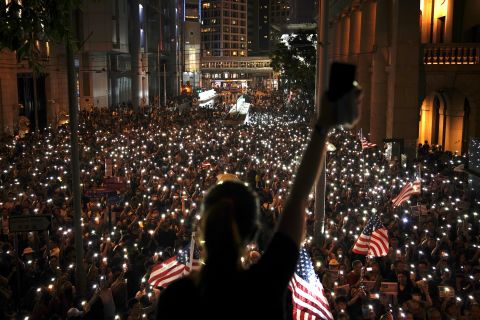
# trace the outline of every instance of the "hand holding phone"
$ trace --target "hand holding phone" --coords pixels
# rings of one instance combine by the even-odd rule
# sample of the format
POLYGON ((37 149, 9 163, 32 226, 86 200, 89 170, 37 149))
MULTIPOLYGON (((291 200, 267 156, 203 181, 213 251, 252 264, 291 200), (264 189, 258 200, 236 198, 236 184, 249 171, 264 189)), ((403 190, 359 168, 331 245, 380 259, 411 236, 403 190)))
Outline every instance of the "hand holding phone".
POLYGON ((356 80, 356 66, 351 64, 347 64, 335 62, 331 64, 329 86, 327 93, 328 100, 334 103, 334 113, 335 123, 349 129, 353 127, 358 120, 359 114, 359 100, 360 88, 356 80))

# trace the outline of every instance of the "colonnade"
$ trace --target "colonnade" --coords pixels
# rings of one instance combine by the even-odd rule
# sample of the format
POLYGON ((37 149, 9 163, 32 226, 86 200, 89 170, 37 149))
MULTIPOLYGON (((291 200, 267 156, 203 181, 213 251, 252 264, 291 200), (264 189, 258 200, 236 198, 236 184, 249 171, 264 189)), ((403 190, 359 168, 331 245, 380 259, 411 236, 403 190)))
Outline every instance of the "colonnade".
POLYGON ((365 133, 370 133, 370 139, 374 142, 381 144, 384 138, 403 138, 406 152, 410 155, 414 155, 418 133, 418 120, 420 100, 420 75, 421 69, 419 12, 420 0, 406 1, 382 0, 365 0, 363 1, 353 1, 339 12, 330 12, 329 47, 329 61, 339 61, 357 64, 357 78, 363 89, 364 95, 361 113, 362 117, 359 125, 365 133))

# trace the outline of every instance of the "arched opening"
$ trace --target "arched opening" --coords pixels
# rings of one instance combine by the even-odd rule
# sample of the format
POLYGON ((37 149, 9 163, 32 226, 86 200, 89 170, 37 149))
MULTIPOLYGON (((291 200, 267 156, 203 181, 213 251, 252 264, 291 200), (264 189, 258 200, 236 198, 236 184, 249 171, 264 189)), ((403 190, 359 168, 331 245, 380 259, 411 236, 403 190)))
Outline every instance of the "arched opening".
POLYGON ((421 107, 419 130, 418 143, 423 143, 427 140, 429 144, 434 145, 438 144, 443 145, 444 119, 445 114, 444 110, 446 109, 444 100, 441 95, 441 93, 434 92, 427 96, 424 100, 421 107))
POLYGON ((422 104, 420 118, 418 142, 422 143, 427 140, 431 145, 440 145, 446 150, 463 154, 467 151, 468 144, 470 115, 470 103, 467 97, 457 89, 450 89, 437 92, 433 92, 427 96, 422 104))

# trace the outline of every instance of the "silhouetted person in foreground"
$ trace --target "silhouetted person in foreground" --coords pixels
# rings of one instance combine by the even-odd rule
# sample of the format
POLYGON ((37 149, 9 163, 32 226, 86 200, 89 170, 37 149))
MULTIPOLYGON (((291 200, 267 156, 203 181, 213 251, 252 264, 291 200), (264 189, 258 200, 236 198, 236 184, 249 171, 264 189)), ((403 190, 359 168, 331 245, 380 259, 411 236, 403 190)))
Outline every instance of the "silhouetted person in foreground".
MULTIPOLYGON (((206 255, 205 265, 200 272, 178 280, 161 293, 158 302, 156 319, 285 319, 284 305, 287 287, 296 267, 300 245, 304 237, 305 227, 305 212, 308 196, 320 171, 328 130, 340 124, 333 113, 337 105, 324 99, 322 103, 321 112, 299 167, 282 215, 279 220, 270 243, 258 262, 246 270, 242 268, 241 258, 247 244, 254 241, 258 226, 259 202, 256 194, 241 182, 225 182, 212 187, 203 200, 201 234, 203 238, 206 255)), ((353 105, 358 106, 360 90, 354 89, 345 96, 353 105)), ((359 120, 354 115, 353 122, 359 120)))

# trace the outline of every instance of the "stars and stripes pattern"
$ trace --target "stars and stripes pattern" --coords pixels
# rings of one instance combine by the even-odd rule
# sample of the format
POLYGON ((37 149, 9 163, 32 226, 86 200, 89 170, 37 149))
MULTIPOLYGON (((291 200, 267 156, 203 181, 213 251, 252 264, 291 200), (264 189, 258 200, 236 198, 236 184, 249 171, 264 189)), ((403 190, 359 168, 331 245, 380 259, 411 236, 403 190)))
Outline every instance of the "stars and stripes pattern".
POLYGON ((411 198, 411 196, 421 194, 421 181, 420 179, 416 179, 413 183, 411 182, 407 183, 402 189, 398 195, 394 198, 392 200, 393 207, 397 207, 401 205, 403 203, 411 198))
POLYGON ((300 251, 300 255, 295 272, 289 284, 289 288, 292 293, 293 309, 293 319, 298 320, 313 320, 317 319, 328 320, 333 320, 333 318, 327 298, 325 296, 323 287, 314 270, 312 262, 308 253, 303 246, 300 251))
POLYGON ((184 249, 178 251, 178 254, 152 267, 148 281, 149 284, 156 287, 166 287, 175 280, 187 275, 192 271, 200 270, 201 266, 200 259, 200 253, 198 248, 193 239, 193 255, 191 254, 192 246, 192 242, 187 245, 184 249))
POLYGON ((362 150, 363 150, 376 147, 377 145, 368 141, 365 137, 363 137, 361 138, 361 142, 362 150))
POLYGON ((352 252, 358 254, 378 257, 387 255, 389 248, 389 241, 388 232, 381 222, 380 217, 375 213, 369 220, 366 225, 359 237, 357 239, 353 247, 352 252))

